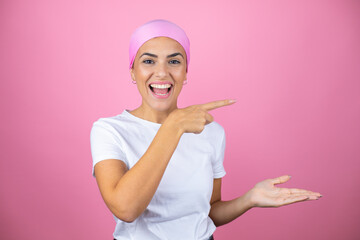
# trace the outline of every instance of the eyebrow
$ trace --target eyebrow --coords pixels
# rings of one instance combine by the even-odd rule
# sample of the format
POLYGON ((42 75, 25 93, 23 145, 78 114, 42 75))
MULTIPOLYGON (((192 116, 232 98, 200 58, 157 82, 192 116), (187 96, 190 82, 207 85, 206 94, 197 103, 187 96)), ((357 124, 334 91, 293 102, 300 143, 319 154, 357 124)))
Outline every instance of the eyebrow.
MULTIPOLYGON (((183 59, 184 57, 181 53, 177 52, 178 53, 174 53, 167 56, 167 58, 176 57, 174 56, 180 55, 183 59)), ((157 55, 145 52, 145 53, 142 54, 139 58, 143 57, 142 56, 146 55, 157 58, 158 57, 157 55)))

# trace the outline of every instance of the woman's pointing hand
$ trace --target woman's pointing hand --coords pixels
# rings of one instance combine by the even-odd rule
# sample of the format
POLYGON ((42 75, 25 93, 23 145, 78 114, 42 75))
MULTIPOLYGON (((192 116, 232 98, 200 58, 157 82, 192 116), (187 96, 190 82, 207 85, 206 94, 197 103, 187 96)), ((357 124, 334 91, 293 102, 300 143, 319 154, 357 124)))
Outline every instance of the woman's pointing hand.
POLYGON ((203 104, 193 105, 185 108, 173 110, 166 120, 167 124, 173 124, 178 127, 181 133, 195 133, 197 134, 202 132, 206 124, 210 123, 214 120, 212 115, 207 112, 215 109, 230 105, 236 102, 233 100, 219 100, 203 104))

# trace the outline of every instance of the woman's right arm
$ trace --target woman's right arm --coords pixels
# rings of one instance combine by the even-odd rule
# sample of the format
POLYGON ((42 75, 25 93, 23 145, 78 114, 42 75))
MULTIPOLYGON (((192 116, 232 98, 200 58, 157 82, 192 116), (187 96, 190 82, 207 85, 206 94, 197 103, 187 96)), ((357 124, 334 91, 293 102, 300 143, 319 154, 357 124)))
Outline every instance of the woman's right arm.
POLYGON ((101 161, 95 165, 95 169, 96 179, 102 196, 106 204, 113 214, 120 219, 127 222, 132 222, 144 211, 150 202, 160 182, 164 172, 171 157, 176 148, 182 134, 178 129, 170 124, 163 124, 145 153, 133 167, 128 171, 124 162, 117 160, 113 160, 101 161))
POLYGON ((95 166, 96 179, 102 196, 106 204, 112 213, 121 220, 128 222, 134 221, 147 207, 154 195, 159 185, 166 168, 176 148, 183 133, 187 132, 196 133, 201 133, 205 125, 213 121, 212 117, 207 111, 220 107, 232 104, 234 101, 225 100, 223 101, 217 101, 205 104, 195 105, 182 109, 177 109, 172 112, 164 122, 159 129, 148 149, 135 165, 129 171, 124 162, 114 159, 99 162, 95 166))

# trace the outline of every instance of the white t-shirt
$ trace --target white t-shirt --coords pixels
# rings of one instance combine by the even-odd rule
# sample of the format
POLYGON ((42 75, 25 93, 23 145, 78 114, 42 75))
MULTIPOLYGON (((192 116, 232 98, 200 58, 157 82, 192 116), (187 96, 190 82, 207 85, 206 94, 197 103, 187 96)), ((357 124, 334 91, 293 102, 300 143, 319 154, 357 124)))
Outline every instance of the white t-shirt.
MULTIPOLYGON (((200 240, 207 239, 212 235, 216 228, 209 215, 211 198, 214 178, 222 178, 226 173, 223 166, 223 162, 225 146, 225 131, 216 121, 205 126, 203 132, 199 134, 187 133, 183 134, 166 170, 155 194, 147 208, 136 220, 131 223, 124 222, 115 217, 116 225, 113 237, 119 240, 139 239, 154 240, 200 240)), ((161 125, 139 118, 124 110, 122 114, 112 117, 98 119, 93 125, 91 132, 91 149, 93 160, 93 175, 95 164, 102 160, 109 159, 118 159, 124 162, 129 169, 133 167, 146 151, 161 125)))

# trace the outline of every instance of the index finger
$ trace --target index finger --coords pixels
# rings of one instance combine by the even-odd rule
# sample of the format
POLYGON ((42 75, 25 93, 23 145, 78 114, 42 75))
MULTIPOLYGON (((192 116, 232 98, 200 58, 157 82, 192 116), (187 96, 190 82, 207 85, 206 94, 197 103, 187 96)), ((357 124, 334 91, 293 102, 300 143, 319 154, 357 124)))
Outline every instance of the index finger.
POLYGON ((230 105, 236 102, 237 101, 230 99, 232 100, 226 99, 228 100, 219 100, 203 104, 198 105, 201 106, 204 110, 208 111, 225 106, 230 105))

